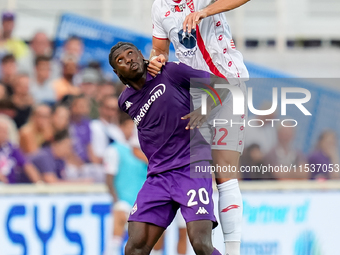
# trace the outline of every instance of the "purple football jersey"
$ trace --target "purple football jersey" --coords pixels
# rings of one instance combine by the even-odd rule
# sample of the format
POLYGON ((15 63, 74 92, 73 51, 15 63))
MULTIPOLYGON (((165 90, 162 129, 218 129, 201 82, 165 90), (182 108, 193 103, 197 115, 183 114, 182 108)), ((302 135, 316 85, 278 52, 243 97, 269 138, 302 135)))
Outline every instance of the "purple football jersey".
POLYGON ((211 160, 211 151, 210 146, 205 140, 197 128, 193 130, 184 129, 189 121, 180 119, 193 109, 191 98, 189 91, 191 78, 209 78, 210 74, 206 72, 194 69, 184 64, 180 64, 169 62, 162 68, 162 73, 153 78, 148 73, 146 82, 141 90, 136 90, 131 87, 126 88, 119 98, 119 104, 120 108, 131 116, 137 126, 139 141, 142 149, 149 161, 148 172, 148 176, 157 174, 174 169, 182 167, 191 163, 203 160, 211 160))
POLYGON ((25 165, 26 161, 26 160, 23 154, 20 149, 14 146, 10 143, 7 143, 0 146, 0 171, 2 175, 6 176, 10 184, 11 183, 17 183, 18 181, 18 176, 22 174, 24 165, 25 165))

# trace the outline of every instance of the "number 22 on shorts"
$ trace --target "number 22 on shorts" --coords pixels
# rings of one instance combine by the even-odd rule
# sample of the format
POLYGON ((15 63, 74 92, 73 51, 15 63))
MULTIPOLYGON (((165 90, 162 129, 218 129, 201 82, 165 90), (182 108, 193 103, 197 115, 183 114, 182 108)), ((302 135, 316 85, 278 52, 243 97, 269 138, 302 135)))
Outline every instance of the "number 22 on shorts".
MULTIPOLYGON (((226 142, 223 142, 223 141, 228 134, 228 130, 225 128, 219 128, 218 131, 221 136, 218 140, 217 143, 217 145, 226 145, 226 142)), ((216 137, 217 132, 217 128, 215 128, 214 131, 214 133, 212 145, 216 145, 215 139, 216 137)))
MULTIPOLYGON (((200 188, 198 191, 198 197, 201 202, 202 203, 207 205, 210 202, 209 195, 205 188, 200 188)), ((189 200, 187 204, 188 207, 194 206, 198 204, 197 200, 196 199, 196 194, 197 194, 196 190, 192 189, 188 191, 187 196, 189 196, 189 200)))

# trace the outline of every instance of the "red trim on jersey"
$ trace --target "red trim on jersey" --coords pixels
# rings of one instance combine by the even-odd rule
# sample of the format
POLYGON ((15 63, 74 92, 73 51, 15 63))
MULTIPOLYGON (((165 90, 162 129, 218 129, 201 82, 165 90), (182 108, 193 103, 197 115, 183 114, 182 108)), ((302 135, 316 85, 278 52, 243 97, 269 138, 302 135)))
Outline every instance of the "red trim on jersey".
POLYGON ((155 36, 152 36, 155 38, 161 40, 168 40, 168 38, 159 38, 155 36))
POLYGON ((176 3, 179 3, 183 0, 172 0, 176 3))
POLYGON ((223 78, 227 80, 227 78, 221 73, 220 72, 214 64, 211 58, 209 53, 206 48, 204 44, 204 42, 200 33, 198 25, 196 25, 196 32, 197 40, 197 44, 203 56, 203 57, 211 72, 217 76, 223 78))

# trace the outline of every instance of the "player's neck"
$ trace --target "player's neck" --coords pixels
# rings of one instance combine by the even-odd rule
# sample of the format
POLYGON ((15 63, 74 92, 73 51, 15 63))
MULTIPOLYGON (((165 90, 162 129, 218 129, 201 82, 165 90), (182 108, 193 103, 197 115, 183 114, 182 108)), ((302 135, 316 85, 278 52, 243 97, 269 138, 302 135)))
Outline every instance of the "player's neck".
POLYGON ((146 69, 142 76, 135 80, 129 80, 128 83, 130 86, 136 90, 141 90, 143 87, 146 81, 147 75, 146 69))

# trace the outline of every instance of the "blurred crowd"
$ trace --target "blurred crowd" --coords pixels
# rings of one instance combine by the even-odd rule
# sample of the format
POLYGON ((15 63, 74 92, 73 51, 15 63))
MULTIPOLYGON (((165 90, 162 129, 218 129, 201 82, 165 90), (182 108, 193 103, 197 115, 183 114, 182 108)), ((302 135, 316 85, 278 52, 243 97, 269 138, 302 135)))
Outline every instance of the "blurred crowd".
POLYGON ((66 41, 60 58, 53 57, 53 44, 44 32, 37 32, 28 44, 11 36, 15 27, 15 14, 6 12, 2 14, 2 25, 0 32, 0 181, 5 183, 56 182, 105 182, 104 155, 107 148, 111 142, 116 141, 128 144, 137 144, 136 128, 124 128, 127 126, 131 127, 132 120, 128 121, 124 115, 119 112, 117 96, 123 86, 104 79, 99 65, 93 62, 81 67, 80 62, 84 48, 82 40, 73 36, 66 41))
MULTIPOLYGON (((267 120, 280 120, 275 111, 273 114, 262 116, 253 116, 254 120, 262 121, 265 124, 260 128, 248 128, 246 138, 245 149, 241 158, 241 165, 245 167, 253 167, 253 169, 261 169, 262 166, 279 166, 280 169, 264 172, 260 171, 248 172, 243 173, 242 178, 245 180, 274 180, 305 179, 314 179, 323 180, 340 178, 338 141, 336 134, 333 130, 325 130, 320 134, 314 147, 309 154, 305 154, 296 148, 296 127, 285 127, 279 124, 267 120)), ((263 102, 262 109, 269 109, 270 107, 267 102, 263 102)))
MULTIPOLYGON (((129 144, 134 150, 134 155, 145 162, 145 157, 138 148, 137 130, 132 121, 119 111, 117 97, 125 86, 104 79, 99 63, 92 62, 81 66, 80 61, 83 54, 84 45, 80 38, 70 37, 64 43, 63 52, 59 58, 53 56, 53 43, 44 32, 36 32, 28 43, 12 37, 15 26, 15 17, 13 13, 6 12, 1 15, 0 43, 0 181, 5 183, 70 182, 105 182, 105 156, 108 146, 114 141, 129 144)), ((246 148, 241 161, 242 165, 280 164, 289 165, 293 163, 297 165, 308 163, 312 164, 339 164, 336 136, 331 130, 321 134, 315 150, 309 155, 305 155, 294 148, 293 143, 295 133, 293 128, 275 128, 267 129, 265 125, 263 128, 253 129, 248 132, 246 148)), ((337 177, 336 172, 327 171, 320 173, 299 173, 288 175, 284 173, 272 173, 265 175, 258 173, 245 173, 239 178, 248 179, 330 178, 337 177)))

